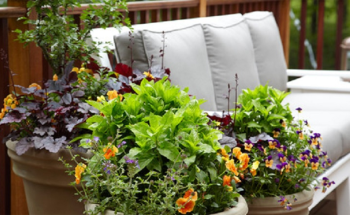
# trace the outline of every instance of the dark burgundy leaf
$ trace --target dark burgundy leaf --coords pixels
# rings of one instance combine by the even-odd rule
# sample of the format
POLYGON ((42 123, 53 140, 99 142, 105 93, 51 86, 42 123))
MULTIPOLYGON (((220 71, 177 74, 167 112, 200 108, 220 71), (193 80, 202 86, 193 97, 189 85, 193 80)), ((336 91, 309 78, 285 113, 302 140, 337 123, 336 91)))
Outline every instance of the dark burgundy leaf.
POLYGON ((108 83, 105 85, 105 89, 106 88, 110 90, 114 90, 119 91, 121 87, 122 83, 120 82, 115 82, 110 79, 109 79, 108 83))
POLYGON ((69 83, 72 83, 77 81, 78 79, 77 73, 75 72, 71 72, 70 74, 69 72, 68 80, 69 78, 69 83))
POLYGON ((25 153, 28 149, 33 147, 34 145, 34 144, 31 138, 30 137, 26 137, 24 138, 23 138, 16 143, 16 153, 19 155, 21 155, 25 153))
POLYGON ((41 89, 42 90, 39 90, 35 91, 34 95, 42 98, 46 98, 47 96, 46 95, 46 91, 41 89))
POLYGON ((121 75, 128 77, 131 77, 133 75, 133 71, 132 68, 125 64, 124 64, 121 63, 117 64, 115 68, 115 72, 116 72, 121 75))
POLYGON ((256 136, 252 137, 249 138, 249 140, 253 143, 257 143, 261 140, 262 141, 274 140, 274 138, 272 138, 272 137, 265 133, 262 133, 256 136))
POLYGON ((39 126, 41 127, 37 127, 35 128, 33 133, 36 134, 40 134, 38 135, 44 136, 46 134, 50 136, 54 135, 55 131, 56 132, 55 128, 46 126, 39 126))
POLYGON ((80 119, 76 117, 72 117, 68 119, 65 119, 66 124, 67 123, 66 127, 69 132, 73 132, 72 131, 76 125, 83 123, 86 119, 87 118, 80 118, 80 119))
POLYGON ((77 110, 78 112, 86 114, 86 113, 90 112, 94 114, 99 114, 99 111, 95 108, 86 103, 79 103, 78 106, 79 104, 79 109, 77 110))
POLYGON ((220 141, 219 139, 219 143, 223 146, 227 145, 228 146, 232 149, 233 148, 237 146, 237 142, 235 138, 233 137, 225 136, 224 135, 220 141))
POLYGON ((25 103, 21 103, 21 107, 25 107, 26 109, 30 111, 35 110, 39 110, 40 108, 40 103, 32 102, 23 102, 25 103))
POLYGON ((65 69, 65 73, 64 73, 66 77, 68 77, 72 70, 74 65, 74 61, 69 61, 64 69, 65 69))
POLYGON ((85 95, 84 91, 79 90, 72 93, 73 98, 74 97, 83 97, 85 95))
POLYGON ((55 111, 61 107, 62 107, 59 103, 55 102, 49 102, 48 107, 47 105, 48 110, 53 111, 55 111))
POLYGON ((17 122, 20 122, 26 118, 26 115, 16 110, 12 110, 11 112, 7 113, 7 115, 0 121, 0 125, 5 124, 17 122))
POLYGON ((63 103, 67 105, 71 104, 72 100, 72 95, 69 93, 67 93, 63 95, 61 99, 61 101, 65 102, 63 103))
POLYGON ((25 88, 25 87, 18 85, 13 85, 16 87, 20 88, 22 92, 22 93, 27 94, 32 94, 38 89, 35 87, 25 88))
POLYGON ((36 149, 40 149, 44 148, 44 145, 42 141, 44 138, 36 136, 32 138, 34 142, 34 145, 36 149))

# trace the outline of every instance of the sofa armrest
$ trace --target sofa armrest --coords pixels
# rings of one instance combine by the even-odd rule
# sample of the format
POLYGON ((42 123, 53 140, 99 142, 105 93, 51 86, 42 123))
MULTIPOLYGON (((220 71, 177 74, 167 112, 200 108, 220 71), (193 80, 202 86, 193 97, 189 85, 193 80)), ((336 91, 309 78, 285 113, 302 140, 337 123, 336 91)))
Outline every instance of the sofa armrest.
POLYGON ((336 76, 341 77, 341 78, 346 80, 350 80, 350 73, 349 71, 333 70, 314 70, 296 69, 287 69, 287 74, 289 77, 298 76, 296 77, 305 76, 336 76))
POLYGON ((350 93, 350 72, 343 71, 317 70, 318 71, 312 70, 288 70, 287 72, 288 76, 303 76, 287 83, 287 88, 293 93, 302 93, 311 92, 316 93, 314 92, 323 93, 350 93))

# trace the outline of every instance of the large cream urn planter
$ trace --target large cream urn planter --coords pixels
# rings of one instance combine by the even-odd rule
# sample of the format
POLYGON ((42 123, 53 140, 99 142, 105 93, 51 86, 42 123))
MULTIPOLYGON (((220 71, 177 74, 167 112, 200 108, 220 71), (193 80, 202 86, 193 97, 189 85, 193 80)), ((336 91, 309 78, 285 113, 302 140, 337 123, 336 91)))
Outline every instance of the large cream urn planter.
POLYGON ((308 215, 309 211, 308 207, 312 204, 314 194, 314 190, 312 189, 309 191, 305 190, 301 192, 297 193, 293 195, 287 195, 286 197, 292 204, 292 210, 287 210, 277 201, 281 199, 278 197, 254 198, 253 198, 251 202, 248 201, 248 206, 249 210, 248 215, 308 215), (293 202, 295 197, 298 201, 293 202))
MULTIPOLYGON (((23 179, 26 198, 30 215, 73 215, 83 214, 84 210, 84 205, 80 202, 78 202, 78 196, 74 195, 76 192, 75 188, 69 184, 75 179, 74 176, 69 176, 65 171, 67 170, 61 161, 57 160, 61 157, 68 162, 71 161, 71 156, 68 151, 69 150, 62 149, 55 153, 51 153, 46 150, 40 150, 32 148, 22 155, 17 155, 15 150, 16 142, 11 141, 7 141, 6 145, 8 149, 8 154, 12 161, 12 166, 14 173, 23 179)), ((81 153, 82 156, 86 155, 81 153)))
MULTIPOLYGON (((235 207, 231 208, 219 213, 211 214, 214 215, 246 215, 248 212, 248 208, 247 204, 245 200, 241 195, 238 199, 238 203, 235 207)), ((93 210, 96 206, 96 204, 87 204, 85 205, 85 209, 86 211, 93 210)), ((115 213, 115 212, 111 210, 107 210, 106 212, 101 215, 114 215, 115 215, 115 213)), ((123 215, 123 213, 119 213, 119 211, 116 215, 123 215)), ((100 215, 102 214, 100 212, 99 215, 100 215)))

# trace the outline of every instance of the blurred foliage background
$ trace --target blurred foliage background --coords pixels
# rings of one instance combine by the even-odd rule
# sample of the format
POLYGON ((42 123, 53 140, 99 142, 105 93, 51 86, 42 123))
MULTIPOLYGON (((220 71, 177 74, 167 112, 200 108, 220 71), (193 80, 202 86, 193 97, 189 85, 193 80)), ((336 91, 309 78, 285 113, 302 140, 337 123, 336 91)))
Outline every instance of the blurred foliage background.
MULTIPOLYGON (((324 42, 323 53, 323 69, 335 69, 335 53, 336 43, 335 45, 336 37, 337 13, 337 1, 326 1, 325 10, 324 42)), ((298 68, 298 56, 299 36, 299 32, 297 28, 298 20, 300 16, 301 6, 301 0, 291 0, 291 10, 295 15, 295 20, 292 16, 291 20, 290 31, 290 51, 289 68, 298 68)), ((317 11, 318 7, 317 4, 318 0, 308 0, 307 13, 307 33, 306 37, 309 42, 315 56, 316 54, 317 32, 317 11)), ((346 37, 350 37, 350 1, 345 0, 344 15, 344 22, 342 36, 343 40, 346 37)), ((309 69, 313 69, 309 53, 306 50, 305 55, 305 68, 309 69)), ((7 4, 7 0, 0 0, 0 7, 5 7, 7 4)), ((82 0, 83 3, 88 3, 92 1, 86 0, 82 0)), ((146 0, 128 0, 131 1, 148 1, 146 0)))

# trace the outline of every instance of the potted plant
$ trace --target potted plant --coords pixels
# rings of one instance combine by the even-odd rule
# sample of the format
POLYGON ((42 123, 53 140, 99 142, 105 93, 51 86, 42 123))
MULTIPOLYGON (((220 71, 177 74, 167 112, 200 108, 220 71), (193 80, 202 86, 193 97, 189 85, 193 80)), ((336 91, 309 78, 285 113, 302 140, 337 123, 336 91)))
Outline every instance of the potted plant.
POLYGON ((29 210, 29 214, 81 214, 84 208, 77 203, 77 198, 71 194, 75 192, 68 184, 71 179, 67 177, 58 158, 69 154, 64 148, 69 145, 74 149, 74 153, 84 153, 83 149, 79 149, 74 138, 85 133, 83 128, 75 127, 95 113, 81 102, 87 99, 93 99, 102 92, 118 87, 113 80, 114 72, 110 73, 104 70, 84 68, 92 63, 89 56, 98 52, 97 43, 87 43, 86 39, 90 36, 89 31, 96 27, 106 28, 111 26, 119 28, 123 25, 130 25, 129 19, 124 19, 122 12, 126 10, 126 1, 122 0, 102 1, 96 1, 85 10, 80 17, 81 23, 74 23, 73 15, 69 13, 72 8, 80 7, 79 1, 75 0, 70 1, 54 0, 52 1, 28 1, 28 17, 19 18, 32 28, 24 32, 17 30, 19 41, 26 44, 33 42, 42 49, 44 55, 54 74, 53 80, 49 80, 44 84, 33 84, 28 87, 14 85, 14 92, 5 98, 4 106, 0 114, 0 124, 10 124, 12 129, 7 139, 8 152, 13 162, 13 168, 15 173, 23 177, 29 210), (36 19, 32 20, 28 18, 34 10, 36 14, 36 19), (73 68, 73 63, 83 65, 80 69, 73 68), (58 200, 65 201, 61 204, 57 203, 58 200), (79 28, 80 24, 84 25, 84 28, 79 28), (70 73, 73 69, 75 73, 70 73))
POLYGON ((111 91, 107 93, 108 99, 104 97, 98 101, 86 101, 92 106, 100 111, 100 115, 94 115, 82 125, 93 133, 90 138, 83 138, 80 145, 90 150, 93 156, 83 162, 77 161, 76 166, 66 163, 71 175, 75 175, 76 179, 72 186, 81 185, 83 189, 78 192, 86 204, 86 210, 92 214, 204 214, 247 214, 246 203, 240 198, 235 185, 235 177, 230 166, 224 164, 228 155, 221 149, 218 140, 222 133, 208 125, 208 119, 199 106, 202 101, 190 98, 186 89, 181 91, 179 87, 170 84, 166 77, 156 81, 152 73, 146 72, 146 76, 139 85, 130 83, 133 93, 127 93, 121 96, 111 91), (225 209, 231 211, 222 213, 225 209))
MULTIPOLYGON (((238 169, 235 175, 245 174, 238 184, 243 190, 242 195, 246 198, 249 208, 249 214, 308 214, 308 207, 312 202, 314 184, 318 176, 332 162, 327 157, 327 153, 321 150, 321 135, 312 131, 308 126, 308 122, 298 116, 294 118, 287 104, 283 106, 282 101, 288 94, 266 85, 260 86, 253 90, 247 89, 238 97, 238 102, 232 115, 214 116, 210 117, 218 128, 225 133, 224 138, 220 141, 224 145, 230 145, 231 147, 226 146, 227 151, 231 152, 230 160, 238 169), (240 161, 242 155, 248 160, 246 170, 240 161)), ((324 190, 334 183, 325 178, 322 183, 324 190)), ((301 113, 301 107, 297 110, 301 113)))

